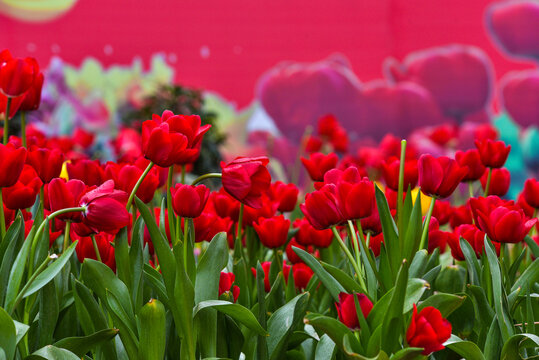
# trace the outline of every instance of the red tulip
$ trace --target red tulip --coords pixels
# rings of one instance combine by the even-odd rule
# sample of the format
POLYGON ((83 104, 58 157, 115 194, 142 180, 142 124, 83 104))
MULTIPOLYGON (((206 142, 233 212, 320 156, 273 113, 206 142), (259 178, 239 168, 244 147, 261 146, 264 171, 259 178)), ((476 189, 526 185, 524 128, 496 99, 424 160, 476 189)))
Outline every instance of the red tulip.
POLYGON ((333 138, 334 135, 340 126, 338 121, 336 117, 331 114, 329 114, 322 117, 318 120, 318 134, 321 136, 327 137, 329 139, 333 138))
MULTIPOLYGON (((511 178, 510 172, 505 168, 492 168, 491 182, 490 182, 488 194, 491 195, 503 196, 506 195, 509 189, 511 178)), ((480 180, 483 190, 485 190, 489 170, 485 170, 485 172, 480 180)))
POLYGON ((293 211, 296 206, 299 191, 296 185, 292 184, 286 184, 280 181, 271 184, 270 191, 270 196, 272 200, 278 203, 278 207, 277 209, 281 212, 289 212, 293 211))
MULTIPOLYGON (((122 165, 110 162, 105 167, 105 178, 113 180, 117 189, 124 191, 129 194, 130 194, 144 171, 135 165, 122 165)), ((135 195, 140 198, 145 203, 149 203, 154 197, 154 195, 159 185, 158 172, 150 171, 145 177, 135 195)))
POLYGON ((209 197, 210 190, 204 185, 193 186, 178 183, 170 190, 172 195, 172 205, 176 215, 189 218, 195 218, 201 215, 209 197))
POLYGON ((523 192, 523 196, 525 200, 525 202, 531 206, 536 209, 539 208, 539 183, 537 180, 533 179, 527 179, 525 182, 523 192))
POLYGON ((440 253, 444 253, 446 249, 447 245, 451 238, 455 237, 453 233, 439 230, 438 228, 433 230, 429 229, 428 238, 428 252, 431 253, 437 248, 440 248, 440 253))
POLYGON ((507 147, 503 141, 494 141, 490 139, 486 139, 484 140, 476 140, 475 144, 479 152, 482 163, 487 167, 494 168, 498 168, 502 167, 505 163, 511 148, 510 144, 507 147))
POLYGON ((232 294, 234 302, 236 302, 240 292, 240 288, 239 287, 235 285, 233 286, 234 281, 236 276, 232 273, 228 273, 222 272, 220 273, 219 290, 219 296, 223 295, 223 294, 232 292, 232 294))
POLYGON ((406 338, 409 346, 424 348, 423 355, 428 355, 444 348, 443 344, 451 335, 452 328, 451 324, 448 320, 443 318, 439 310, 431 306, 428 306, 421 310, 418 314, 416 305, 414 303, 412 318, 406 334, 406 338))
POLYGON ((25 92, 23 96, 23 100, 20 106, 19 110, 24 111, 32 111, 38 109, 41 101, 41 96, 42 88, 44 80, 44 77, 42 73, 38 73, 29 89, 25 92))
POLYGON ((294 280, 295 287, 301 290, 305 289, 307 286, 314 273, 310 267, 303 263, 297 263, 291 266, 283 263, 283 274, 286 284, 288 281, 290 269, 291 267, 292 271, 292 275, 294 280))
MULTIPOLYGON (((13 118, 19 109, 24 99, 24 96, 18 96, 20 97, 11 98, 11 100, 9 112, 9 119, 13 118)), ((4 95, 0 92, 0 115, 3 115, 5 118, 5 114, 7 110, 7 103, 8 97, 4 95)))
POLYGON ((16 58, 6 59, 4 57, 5 62, 0 62, 0 92, 9 97, 17 97, 22 95, 31 87, 38 72, 37 62, 32 58, 20 59, 16 58))
POLYGON ((367 178, 364 178, 357 183, 342 182, 338 184, 337 188, 338 200, 338 204, 344 219, 349 220, 356 220, 370 216, 375 203, 375 192, 373 183, 367 178))
MULTIPOLYGON (((455 228, 455 237, 448 240, 448 245, 450 246, 452 255, 454 258, 460 261, 464 261, 465 260, 460 244, 460 238, 462 238, 470 244, 474 250, 477 258, 480 258, 484 250, 484 241, 485 233, 477 228, 475 225, 469 224, 464 224, 455 228)), ((499 256, 501 244, 499 243, 493 242, 497 253, 499 256)))
POLYGON ((69 162, 66 165, 67 172, 70 179, 78 179, 82 181, 89 186, 99 186, 104 182, 105 178, 105 174, 103 169, 100 164, 99 160, 80 159, 75 161, 69 162))
POLYGON ((253 227, 258 235, 260 240, 263 245, 269 248, 277 248, 282 246, 287 242, 288 231, 290 227, 290 220, 285 219, 283 215, 268 218, 259 218, 257 223, 253 223, 253 227))
POLYGON ((337 188, 332 184, 328 184, 321 189, 313 192, 306 195, 305 203, 300 205, 301 210, 311 225, 318 230, 323 230, 340 223, 344 220, 343 216, 337 204, 337 199, 335 193, 337 188))
POLYGON ((326 248, 330 246, 332 242, 333 238, 333 234, 332 230, 328 229, 324 230, 318 230, 313 227, 305 218, 294 220, 294 227, 299 229, 295 237, 297 243, 304 246, 313 245, 319 248, 326 248))
POLYGON ((40 189, 43 184, 34 169, 30 166, 25 164, 20 176, 16 184, 10 187, 7 187, 2 189, 3 200, 6 207, 15 210, 28 208, 32 206, 35 202, 40 189))
POLYGON ((309 251, 308 247, 300 244, 295 238, 292 238, 288 243, 285 248, 285 252, 289 261, 294 264, 296 263, 303 262, 300 257, 296 254, 293 248, 294 247, 300 248, 301 249, 305 251, 309 251))
MULTIPOLYGON (((389 188, 395 191, 399 190, 398 189, 399 176, 400 166, 400 160, 395 157, 391 157, 382 163, 382 173, 387 186, 389 188)), ((405 192, 409 188, 407 187, 413 188, 416 186, 418 179, 418 165, 417 160, 411 159, 405 161, 404 172, 404 177, 403 188, 405 192)))
POLYGON ((243 157, 239 157, 227 164, 221 161, 222 175, 222 183, 225 190, 233 197, 244 204, 253 208, 258 209, 262 207, 262 194, 269 189, 271 181, 271 177, 266 167, 269 161, 266 157, 249 158, 243 157))
POLYGON ((214 236, 221 232, 228 232, 232 226, 233 222, 230 218, 223 218, 219 217, 213 213, 209 212, 202 212, 201 215, 193 219, 195 234, 195 242, 199 242, 206 241, 208 242, 212 240, 214 236))
MULTIPOLYGON (((55 212, 62 209, 67 208, 77 207, 82 196, 87 190, 87 188, 83 182, 79 180, 70 180, 66 182, 64 179, 56 178, 50 181, 47 188, 48 192, 49 204, 51 212, 55 212)), ((79 212, 71 212, 59 215, 56 217, 61 220, 68 220, 76 222, 82 221, 82 214, 79 212)))
MULTIPOLYGON (((102 262, 114 271, 116 270, 114 247, 112 244, 113 238, 111 235, 104 233, 97 233, 95 236, 97 246, 102 262)), ((72 233, 73 240, 78 240, 78 242, 75 250, 77 255, 78 260, 82 263, 87 258, 97 260, 97 256, 93 244, 91 237, 82 237, 72 233)))
POLYGON ((481 178, 484 173, 486 168, 481 161, 481 158, 478 149, 471 149, 466 151, 457 151, 455 154, 455 158, 458 163, 461 167, 468 166, 468 172, 462 181, 475 181, 481 178))
POLYGON ((327 155, 320 153, 311 153, 309 160, 301 156, 301 160, 304 166, 307 170, 310 176, 313 181, 322 181, 326 172, 336 167, 338 161, 338 157, 335 153, 331 153, 327 155))
MULTIPOLYGON (((382 231, 381 223, 378 211, 376 204, 374 204, 373 207, 371 215, 367 217, 361 219, 361 224, 362 228, 365 233, 369 233, 369 232, 374 236, 381 233, 382 231)), ((394 215, 392 209, 391 211, 392 215, 394 215)), ((396 209, 395 212, 396 214, 396 209)))
POLYGON ((528 220, 522 209, 515 210, 500 205, 489 213, 478 212, 479 217, 478 226, 487 233, 487 234, 492 241, 504 243, 516 243, 521 242, 531 229, 537 222, 536 218, 528 220))
POLYGON ((26 159, 27 153, 26 149, 21 147, 17 149, 11 144, 4 145, 0 144, 0 188, 5 187, 13 186, 17 181, 23 169, 24 164, 26 159))
POLYGON ((451 228, 456 229, 459 225, 468 224, 472 224, 473 222, 471 210, 468 202, 464 205, 452 208, 451 215, 449 221, 451 228))
POLYGON ((331 139, 330 142, 335 152, 336 151, 341 153, 345 153, 348 151, 349 141, 348 135, 347 131, 343 128, 339 127, 331 139))
POLYGON ((306 138, 304 148, 306 153, 311 154, 309 153, 319 152, 323 144, 321 139, 313 135, 311 135, 306 138))
POLYGON ((372 303, 365 294, 356 293, 350 294, 342 292, 339 295, 339 302, 336 302, 335 305, 337 309, 339 320, 348 327, 353 330, 356 330, 360 328, 359 321, 355 304, 354 296, 357 297, 358 302, 362 313, 366 319, 373 307, 372 303))
POLYGON ((217 192, 211 192, 209 198, 214 210, 218 216, 223 217, 228 217, 237 222, 239 215, 239 210, 240 204, 237 200, 232 197, 222 188, 217 192))
POLYGON ((87 208, 83 213, 83 223, 95 232, 114 232, 126 226, 130 223, 130 216, 125 207, 128 196, 126 192, 118 190, 114 190, 114 181, 108 180, 100 186, 84 194, 79 201, 79 206, 87 208))
POLYGON ((369 249, 373 251, 374 254, 377 258, 380 254, 381 246, 384 241, 383 233, 380 232, 378 235, 375 235, 371 237, 369 244, 369 249))
POLYGON ((440 225, 444 225, 448 223, 453 212, 453 209, 450 202, 448 201, 447 201, 440 200, 435 202, 434 208, 432 216, 436 218, 436 220, 437 218, 440 225))
MULTIPOLYGON (((269 292, 271 289, 271 285, 269 281, 269 274, 271 265, 271 261, 261 262, 261 266, 263 270, 264 274, 264 282, 265 292, 269 292)), ((252 273, 255 278, 256 278, 257 274, 257 272, 256 268, 251 268, 252 273)))
POLYGON ((445 198, 451 195, 458 185, 468 172, 468 167, 462 167, 454 160, 444 156, 436 158, 429 154, 425 154, 420 157, 418 162, 419 180, 419 184, 423 193, 427 195, 439 198, 445 198))
POLYGON ((28 151, 26 162, 34 168, 43 183, 49 183, 52 179, 60 176, 64 159, 64 155, 60 150, 56 149, 51 150, 46 148, 33 148, 28 151))

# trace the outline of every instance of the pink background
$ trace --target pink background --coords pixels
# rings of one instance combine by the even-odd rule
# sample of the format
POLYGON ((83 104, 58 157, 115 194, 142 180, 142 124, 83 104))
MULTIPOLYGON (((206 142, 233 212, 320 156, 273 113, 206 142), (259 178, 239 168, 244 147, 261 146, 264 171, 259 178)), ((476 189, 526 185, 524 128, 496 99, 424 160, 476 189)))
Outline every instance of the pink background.
POLYGON ((497 79, 508 71, 532 67, 530 63, 507 59, 493 44, 487 35, 484 23, 484 10, 493 1, 479 0, 369 0, 341 0, 332 2, 316 0, 273 0, 269 1, 239 0, 163 0, 149 1, 127 0, 80 0, 70 12, 53 21, 44 23, 26 23, 0 15, 0 47, 9 48, 15 56, 34 56, 44 66, 55 53, 68 62, 77 65, 87 56, 95 56, 107 65, 116 63, 130 64, 134 56, 141 56, 146 67, 153 53, 164 52, 170 64, 176 68, 176 80, 182 84, 216 91, 241 107, 253 100, 255 83, 264 72, 282 60, 313 62, 322 59, 335 52, 342 53, 350 60, 353 70, 363 82, 382 77, 382 64, 385 57, 392 56, 400 60, 411 51, 452 43, 462 43, 481 47, 493 61, 497 79))

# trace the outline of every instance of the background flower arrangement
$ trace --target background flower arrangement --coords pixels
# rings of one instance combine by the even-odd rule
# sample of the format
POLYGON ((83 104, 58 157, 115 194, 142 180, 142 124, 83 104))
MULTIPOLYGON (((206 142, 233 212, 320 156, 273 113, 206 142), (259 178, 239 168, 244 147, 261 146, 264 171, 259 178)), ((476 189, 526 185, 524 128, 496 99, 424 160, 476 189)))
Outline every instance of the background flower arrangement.
POLYGON ((538 186, 536 179, 528 179, 517 202, 502 198, 509 189, 510 175, 503 167, 511 151, 489 124, 467 128, 449 125, 420 129, 409 143, 388 135, 375 147, 362 146, 356 154, 348 153, 347 132, 333 115, 321 118, 315 131, 302 135, 299 161, 310 178, 306 187, 284 182, 272 182, 270 160, 266 157, 240 157, 221 163, 217 171, 193 175, 191 167, 204 151, 203 141, 214 129, 197 115, 160 111, 142 122, 140 131, 120 133, 111 143, 122 151, 116 162, 101 163, 86 156, 95 139, 83 130, 70 137, 49 137, 20 117, 20 137, 9 132, 14 112, 32 111, 40 107, 40 72, 35 60, 16 58, 4 50, 0 62, 0 88, 5 125, 0 153, 0 305, 0 347, 4 358, 95 359, 231 358, 262 359, 420 359, 428 357, 439 359, 517 359, 538 356, 539 342, 536 324, 539 269, 537 227, 538 186), (427 141, 448 153, 463 145, 454 155, 428 154, 422 146, 427 141), (203 183, 218 178, 223 186, 213 191, 203 183))

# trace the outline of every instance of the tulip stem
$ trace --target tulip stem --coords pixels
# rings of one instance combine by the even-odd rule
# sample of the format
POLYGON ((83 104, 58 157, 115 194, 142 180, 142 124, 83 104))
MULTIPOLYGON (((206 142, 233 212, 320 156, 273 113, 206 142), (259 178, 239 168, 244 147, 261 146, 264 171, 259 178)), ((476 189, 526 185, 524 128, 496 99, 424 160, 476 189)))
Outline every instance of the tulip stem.
POLYGON ((174 214, 172 206, 172 195, 171 191, 174 174, 174 165, 169 167, 166 188, 166 202, 168 215, 169 226, 171 234, 171 238, 174 240, 180 237, 179 233, 181 229, 176 229, 174 218, 174 214))
POLYGON ((492 168, 489 168, 488 173, 487 180, 484 193, 484 196, 487 197, 489 193, 490 184, 491 182, 492 172, 492 168))
POLYGON ((434 208, 436 198, 432 197, 431 200, 428 211, 426 215, 425 220, 423 226, 423 230, 420 243, 419 250, 423 249, 427 249, 428 245, 428 235, 430 222, 434 208))
POLYGON ((65 229, 64 234, 64 239, 63 243, 62 254, 66 251, 67 248, 69 243, 69 239, 71 223, 70 221, 66 221, 65 229))
POLYGON ((57 258, 57 256, 55 255, 48 255, 46 259, 45 259, 31 276, 28 281, 23 288, 19 293, 14 301, 13 306, 9 311, 10 315, 11 315, 18 305, 23 298, 24 295, 27 290, 40 273, 44 271, 48 264, 52 259, 57 258))
MULTIPOLYGON (((348 230, 350 238, 350 239, 353 243, 354 250, 355 254, 356 262, 358 268, 361 269, 360 251, 359 249, 358 238, 353 225, 352 221, 348 220, 347 219, 348 230)), ((361 273, 361 276, 363 276, 363 273, 361 273)))
POLYGON ((26 134, 26 113, 27 112, 23 111, 21 113, 21 135, 22 145, 25 149, 27 147, 26 134))
POLYGON ((182 166, 181 164, 181 180, 180 180, 183 185, 185 182, 185 177, 186 167, 184 163, 182 166))
POLYGON ((132 190, 127 202, 126 208, 129 212, 129 210, 136 194, 141 184, 146 176, 152 168, 154 164, 151 160, 147 167, 141 175, 137 182, 132 190))
POLYGON ((102 260, 98 246, 96 241, 95 236, 94 234, 91 234, 91 238, 95 254, 96 254, 96 259, 100 262, 102 262, 102 260))
POLYGON ((9 124, 8 126, 9 117, 11 102, 11 97, 7 97, 7 101, 6 108, 4 124, 3 140, 3 144, 6 145, 8 141, 9 124))
POLYGON ((398 186, 397 201, 397 218, 399 234, 402 229, 402 209, 403 205, 402 203, 403 199, 404 183, 404 172, 405 168, 406 148, 407 142, 403 139, 401 142, 401 151, 400 155, 399 174, 398 186))
POLYGON ((366 286, 363 277, 361 276, 361 272, 358 266, 355 261, 353 256, 350 251, 346 245, 343 241, 336 228, 336 226, 334 226, 330 229, 332 229, 334 236, 348 258, 352 265, 355 271, 361 286, 364 292, 367 293, 365 289, 366 289, 366 286))
POLYGON ((470 198, 474 197, 473 187, 473 183, 472 181, 468 181, 468 188, 469 196, 470 198))
POLYGON ((241 235, 243 223, 244 204, 242 203, 241 202, 240 207, 238 221, 238 226, 237 230, 236 239, 237 241, 241 242, 241 235))
POLYGON ((2 188, 0 188, 0 240, 3 240, 4 237, 6 232, 5 216, 4 211, 3 199, 2 192, 2 188))
POLYGON ((46 217, 45 221, 42 222, 39 227, 34 236, 34 239, 38 239, 44 231, 45 225, 49 221, 53 220, 56 216, 67 213, 72 212, 76 212, 85 211, 87 207, 76 207, 72 208, 64 208, 52 213, 46 217))
POLYGON ((222 178, 222 174, 220 173, 208 173, 203 175, 202 175, 197 178, 193 181, 191 185, 195 185, 206 179, 211 178, 222 178))
MULTIPOLYGON (((188 243, 189 239, 188 240, 189 223, 188 218, 184 218, 183 240, 183 250, 184 264, 186 268, 186 272, 187 270, 187 264, 188 264, 187 260, 188 250, 187 252, 188 247, 188 243)), ((177 231, 178 235, 181 231, 181 227, 179 222, 178 221, 177 231)), ((180 218, 179 216, 178 219, 180 218)), ((179 239, 179 235, 178 236, 179 239)))

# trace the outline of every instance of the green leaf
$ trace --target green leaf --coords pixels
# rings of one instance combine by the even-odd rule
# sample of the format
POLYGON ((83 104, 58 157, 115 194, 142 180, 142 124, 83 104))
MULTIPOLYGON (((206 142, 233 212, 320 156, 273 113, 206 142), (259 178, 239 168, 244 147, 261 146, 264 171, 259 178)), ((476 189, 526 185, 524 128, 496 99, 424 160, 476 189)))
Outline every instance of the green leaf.
POLYGON ((132 273, 130 264, 129 251, 128 239, 127 234, 127 227, 123 227, 118 233, 115 237, 114 242, 114 251, 116 266, 116 271, 119 279, 127 285, 132 284, 132 273))
POLYGON ((498 320, 496 316, 494 317, 488 331, 483 351, 486 360, 499 360, 500 358, 501 344, 503 344, 502 339, 501 341, 500 327, 501 326, 497 325, 498 320))
POLYGON ((250 310, 239 304, 229 302, 220 300, 209 300, 207 301, 202 301, 195 306, 193 310, 193 317, 196 317, 201 310, 208 308, 213 308, 229 316, 238 322, 260 335, 266 336, 267 334, 266 330, 260 325, 256 318, 250 310))
POLYGON ((344 349, 344 339, 346 335, 351 334, 353 335, 353 333, 348 327, 338 320, 332 317, 322 315, 313 313, 309 313, 305 318, 308 324, 312 325, 317 331, 326 335, 330 337, 333 342, 342 350, 344 349))
POLYGON ((335 342, 325 333, 320 339, 316 346, 315 355, 315 360, 325 360, 332 359, 335 353, 337 348, 335 342))
POLYGON ((17 343, 17 331, 14 322, 8 313, 2 308, 0 308, 0 348, 4 350, 6 358, 9 360, 13 359, 17 343))
POLYGON ((419 348, 411 347, 409 348, 405 348, 398 351, 391 357, 391 360, 414 360, 420 358, 421 353, 423 352, 423 348, 419 348))
POLYGON ((75 250, 78 241, 76 241, 71 244, 63 254, 36 277, 29 287, 24 291, 23 298, 24 298, 36 292, 51 281, 62 269, 69 260, 75 250))
POLYGON ((52 343, 53 335, 57 324, 59 313, 59 307, 56 287, 54 282, 50 282, 44 286, 39 295, 39 319, 47 319, 37 322, 39 338, 38 336, 37 349, 52 343))
POLYGON ((106 288, 106 296, 105 301, 110 309, 109 315, 111 316, 113 323, 120 331, 119 335, 122 342, 127 353, 130 358, 136 359, 136 354, 138 353, 139 343, 136 332, 135 321, 134 317, 130 317, 122 307, 117 297, 106 288))
POLYGON ((404 260, 398 273, 396 285, 391 297, 385 318, 382 323, 382 349, 387 353, 392 353, 399 345, 399 340, 400 336, 403 331, 403 314, 408 278, 408 262, 404 260))
POLYGON ((533 342, 535 347, 539 347, 539 336, 532 334, 524 333, 522 334, 517 334, 510 337, 505 343, 502 349, 501 356, 501 360, 521 360, 520 351, 520 347, 522 343, 526 340, 533 342))
POLYGON ((332 276, 325 270, 317 259, 307 252, 294 246, 292 248, 301 259, 310 267, 330 293, 335 301, 338 301, 338 297, 340 292, 345 292, 344 287, 332 276))
MULTIPOLYGON (((267 327, 266 316, 265 291, 264 278, 264 271, 259 261, 257 262, 256 273, 257 296, 258 302, 258 320, 262 327, 265 328, 267 327)), ((268 353, 266 337, 261 335, 259 335, 257 339, 257 360, 268 360, 268 353)), ((289 274, 289 286, 294 287, 294 282, 291 270, 289 274), (292 280, 290 277, 292 275, 292 280)))
POLYGON ((409 278, 421 278, 424 274, 426 264, 428 260, 428 254, 427 250, 423 249, 417 251, 410 265, 409 274, 409 278))
POLYGON ((282 359, 284 355, 289 336, 298 324, 301 324, 308 305, 309 293, 304 293, 295 297, 294 299, 278 309, 274 312, 268 321, 268 330, 269 336, 267 340, 268 347, 268 351, 270 355, 270 359, 282 359))
POLYGON ((539 258, 536 258, 520 276, 515 282, 511 288, 511 292, 515 291, 515 290, 520 287, 526 292, 528 288, 528 284, 534 284, 539 282, 539 258))
POLYGON ((48 360, 80 360, 80 357, 69 351, 68 350, 59 348, 52 345, 48 345, 38 350, 26 358, 25 360, 39 360, 43 359, 48 360))
POLYGON ((16 329, 16 340, 17 344, 19 343, 21 339, 25 336, 28 331, 30 327, 30 326, 27 325, 14 320, 13 322, 14 322, 16 329))
POLYGON ((139 353, 142 359, 155 360, 161 360, 164 358, 166 347, 166 313, 165 308, 159 300, 154 299, 150 299, 150 301, 143 306, 139 312, 137 318, 137 323, 140 341, 139 342, 139 353))
MULTIPOLYGON (((16 258, 20 261, 27 258, 24 258, 17 256, 21 251, 21 247, 23 244, 24 238, 24 234, 22 226, 22 219, 19 215, 14 222, 9 228, 3 240, 0 244, 2 258, 1 256, 0 277, 0 304, 5 304, 4 300, 8 287, 8 283, 12 281, 10 275, 15 267, 14 262, 16 258)), ((24 246, 28 251, 30 244, 24 246)), ((14 299, 16 295, 15 293, 12 298, 14 299)), ((14 292, 18 292, 18 289, 14 292)))
POLYGON ((27 261, 30 255, 30 251, 32 244, 33 235, 32 231, 24 242, 14 261, 9 273, 9 278, 7 288, 6 295, 4 303, 6 311, 11 312, 14 305, 14 302, 19 292, 20 287, 25 270, 27 261))
POLYGON ((195 287, 195 303, 197 304, 202 301, 218 299, 218 292, 220 276, 221 271, 226 267, 228 260, 228 246, 226 233, 222 232, 215 236, 209 244, 208 248, 201 257, 198 264, 195 287))
POLYGON ((148 283, 156 292, 160 300, 166 304, 168 304, 168 300, 169 301, 166 288, 162 278, 162 275, 149 264, 144 264, 144 278, 148 283))
POLYGON ((535 258, 539 258, 539 246, 530 236, 526 236, 524 240, 526 240, 525 241, 531 250, 535 258))
POLYGON ((84 356, 84 355, 95 347, 115 337, 118 333, 118 329, 105 329, 98 331, 91 335, 82 337, 71 337, 62 339, 53 344, 58 348, 62 348, 70 351, 76 355, 80 357, 84 356))
MULTIPOLYGON (((421 238, 422 228, 422 220, 421 197, 421 193, 422 192, 418 191, 415 202, 412 209, 406 231, 401 232, 404 234, 403 239, 401 237, 400 241, 404 248, 403 256, 413 262, 413 258, 419 249, 420 242, 421 238)), ((406 196, 411 198, 411 192, 406 196)), ((404 223, 407 219, 406 218, 402 220, 404 223)))
POLYGON ((386 246, 387 254, 391 265, 391 269, 395 272, 399 265, 401 257, 399 240, 397 227, 391 214, 387 200, 384 194, 376 184, 375 186, 375 192, 376 202, 382 227, 382 231, 384 236, 384 242, 386 246))
POLYGON ((434 307, 439 310, 443 317, 446 318, 461 305, 464 301, 466 297, 452 294, 442 293, 438 293, 430 296, 418 306, 418 311, 420 311, 426 307, 430 306, 434 307))
POLYGON ((342 270, 330 264, 324 262, 320 262, 325 270, 342 285, 346 292, 350 293, 355 292, 362 292, 363 290, 359 284, 353 279, 353 277, 346 273, 342 270))
POLYGON ((484 290, 482 287, 473 285, 468 285, 468 293, 472 295, 472 298, 476 315, 480 320, 484 328, 489 328, 493 318, 495 314, 489 304, 484 290))
POLYGON ((467 264, 467 268, 470 276, 470 283, 473 285, 480 285, 479 281, 481 270, 474 250, 471 245, 468 241, 461 237, 459 241, 460 241, 460 246, 465 258, 467 264))
POLYGON ((476 344, 470 341, 466 341, 461 339, 456 335, 452 335, 443 345, 455 352, 464 358, 468 360, 484 360, 485 358, 483 354, 479 348, 476 344))

